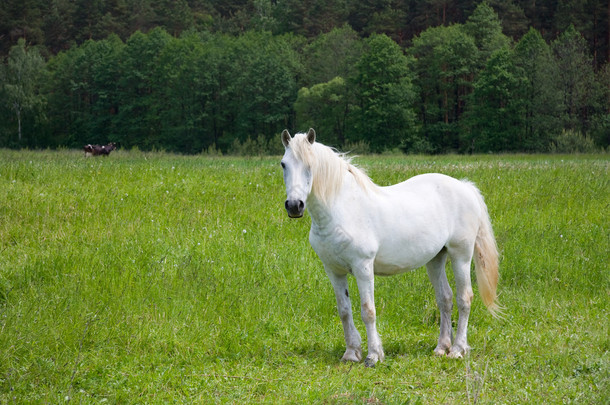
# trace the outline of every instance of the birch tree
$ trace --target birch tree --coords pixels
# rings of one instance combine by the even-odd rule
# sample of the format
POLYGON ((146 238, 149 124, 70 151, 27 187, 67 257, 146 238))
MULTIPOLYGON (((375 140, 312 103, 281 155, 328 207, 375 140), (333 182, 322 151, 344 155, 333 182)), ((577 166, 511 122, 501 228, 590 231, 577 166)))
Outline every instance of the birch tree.
POLYGON ((19 39, 18 44, 11 48, 5 68, 5 75, 3 89, 5 96, 5 101, 16 116, 17 123, 18 141, 21 145, 23 137, 23 121, 27 114, 34 111, 45 103, 44 98, 41 94, 39 86, 46 67, 45 61, 36 49, 27 49, 26 44, 24 39, 19 39))

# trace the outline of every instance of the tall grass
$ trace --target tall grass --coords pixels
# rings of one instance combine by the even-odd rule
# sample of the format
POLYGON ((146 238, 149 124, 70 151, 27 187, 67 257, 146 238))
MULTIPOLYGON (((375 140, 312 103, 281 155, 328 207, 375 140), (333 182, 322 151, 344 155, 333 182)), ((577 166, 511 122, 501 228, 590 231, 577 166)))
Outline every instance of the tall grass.
MULTIPOLYGON (((378 324, 386 351, 386 361, 372 370, 356 365, 338 363, 345 347, 332 289, 307 240, 309 219, 289 220, 283 210, 284 190, 278 158, 207 158, 120 151, 107 158, 87 159, 75 151, 17 152, 0 150, 0 403, 163 403, 167 402, 468 403, 596 403, 607 401, 610 373, 609 307, 610 275, 608 271, 610 183, 608 156, 365 157, 357 160, 378 184, 392 184, 419 173, 435 171, 475 181, 486 197, 501 252, 501 302, 508 308, 506 321, 494 321, 476 296, 470 323, 471 355, 462 361, 434 358, 439 315, 425 270, 375 281, 378 324)), ((356 286, 352 279, 353 302, 358 302, 356 286)))

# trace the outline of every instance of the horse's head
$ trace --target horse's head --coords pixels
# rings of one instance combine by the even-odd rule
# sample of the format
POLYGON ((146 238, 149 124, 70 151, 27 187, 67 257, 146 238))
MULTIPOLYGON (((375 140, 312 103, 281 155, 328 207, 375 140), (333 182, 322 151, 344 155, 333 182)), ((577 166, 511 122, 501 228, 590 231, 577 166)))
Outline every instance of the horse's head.
POLYGON ((308 134, 296 134, 294 138, 290 136, 288 130, 284 130, 281 136, 282 142, 285 148, 285 153, 281 161, 286 189, 287 198, 285 202, 285 207, 290 218, 299 218, 303 216, 306 204, 306 200, 312 189, 312 172, 311 163, 308 158, 312 153, 311 146, 315 141, 316 135, 314 129, 309 129, 308 134))

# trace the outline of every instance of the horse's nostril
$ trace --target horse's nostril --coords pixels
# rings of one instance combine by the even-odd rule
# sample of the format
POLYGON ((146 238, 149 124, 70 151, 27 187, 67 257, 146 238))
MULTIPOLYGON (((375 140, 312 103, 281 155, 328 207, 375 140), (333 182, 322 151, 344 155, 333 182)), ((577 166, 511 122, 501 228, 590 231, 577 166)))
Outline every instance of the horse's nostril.
POLYGON ((285 206, 287 211, 289 215, 290 216, 294 218, 301 217, 303 214, 305 208, 305 204, 303 200, 292 200, 288 199, 287 201, 286 199, 285 206))

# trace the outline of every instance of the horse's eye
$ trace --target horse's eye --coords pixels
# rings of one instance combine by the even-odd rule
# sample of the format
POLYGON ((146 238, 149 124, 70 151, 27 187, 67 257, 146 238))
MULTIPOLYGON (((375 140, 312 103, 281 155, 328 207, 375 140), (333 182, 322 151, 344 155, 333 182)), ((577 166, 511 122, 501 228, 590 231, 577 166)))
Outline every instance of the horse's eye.
POLYGON ((285 165, 286 166, 284 162, 281 162, 281 165, 282 169, 285 169, 285 165))

